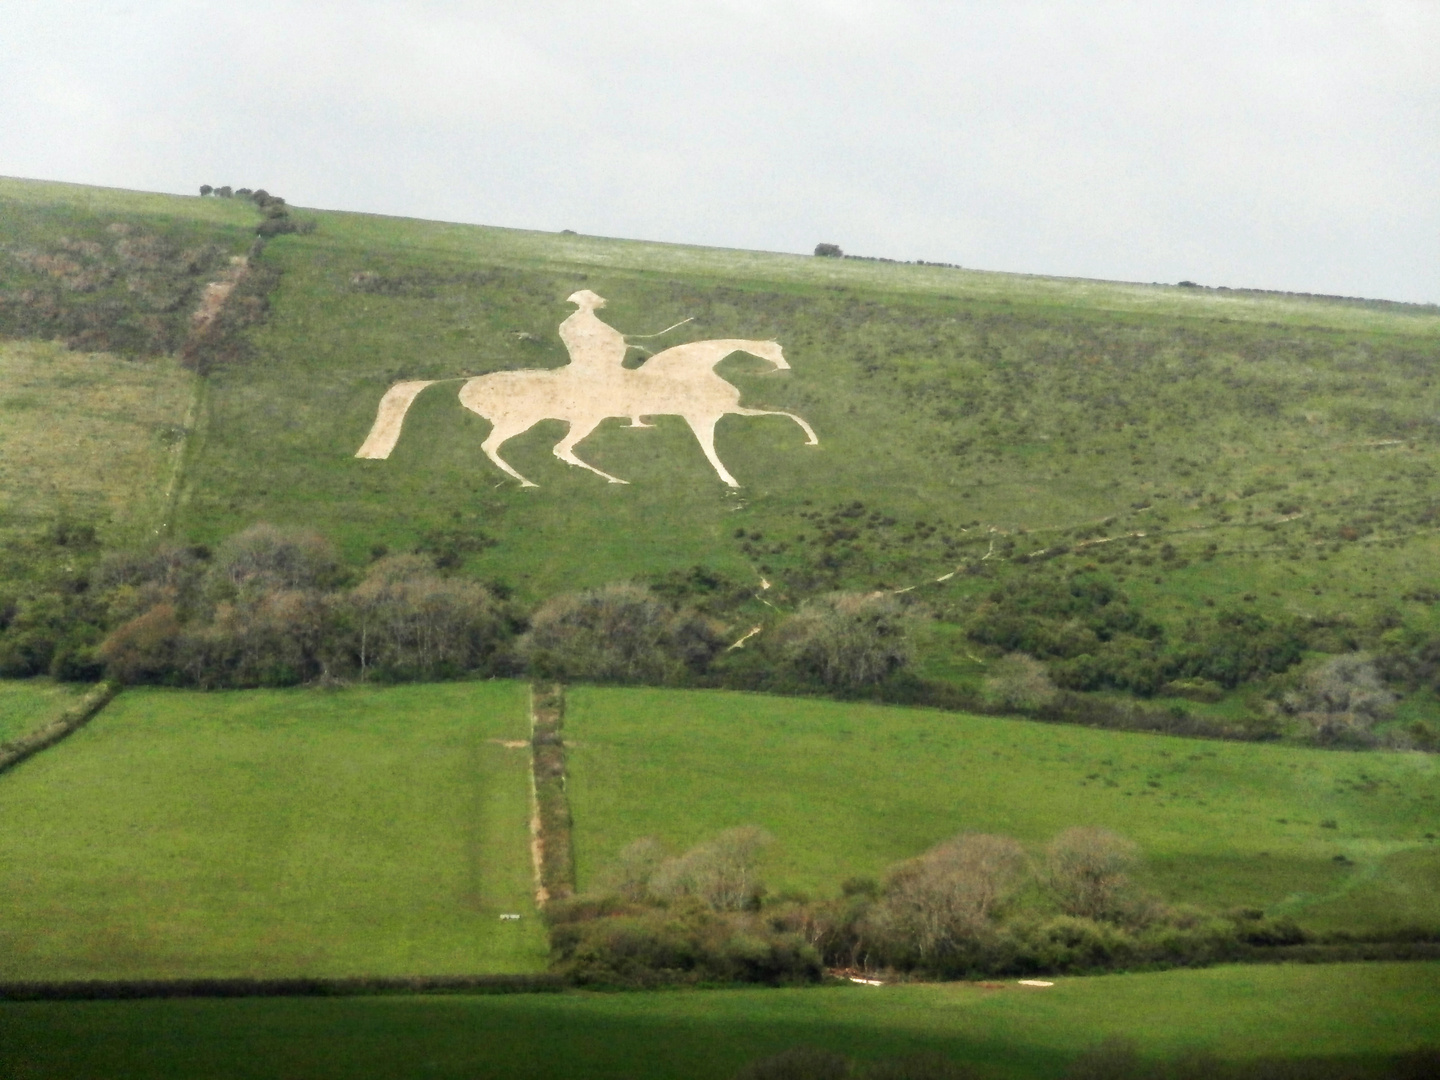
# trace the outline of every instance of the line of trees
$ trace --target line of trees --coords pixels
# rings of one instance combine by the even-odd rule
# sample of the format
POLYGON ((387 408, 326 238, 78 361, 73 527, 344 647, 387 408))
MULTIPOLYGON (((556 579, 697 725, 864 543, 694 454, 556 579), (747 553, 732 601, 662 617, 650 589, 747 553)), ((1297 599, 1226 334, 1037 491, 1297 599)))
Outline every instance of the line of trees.
POLYGON ((521 607, 501 584, 479 582, 463 573, 468 557, 494 543, 480 532, 450 527, 425 534, 408 553, 378 552, 364 569, 342 564, 326 540, 312 532, 256 525, 215 548, 164 544, 139 552, 101 552, 94 528, 63 523, 32 544, 37 574, 54 582, 27 595, 0 595, 0 677, 34 675, 212 687, 264 686, 357 680, 400 681, 527 674, 544 680, 725 688, 870 699, 1131 730, 1238 739, 1302 738, 1323 745, 1440 748, 1440 733, 1421 719, 1393 726, 1398 689, 1440 688, 1440 647, 1423 635, 1370 637, 1377 651, 1357 652, 1363 634, 1345 638, 1342 652, 1306 664, 1299 661, 1327 628, 1226 610, 1193 621, 1179 641, 1169 641, 1108 582, 1092 574, 1000 586, 962 615, 967 642, 985 658, 986 676, 972 685, 930 680, 915 672, 916 635, 929 612, 908 594, 832 591, 800 598, 788 612, 760 603, 755 590, 704 568, 553 596, 533 608, 521 607), (1263 688, 1238 715, 1210 716, 1172 698, 1212 701, 1247 682, 1263 688), (1087 692, 1098 688, 1163 693, 1170 703, 1087 692))
POLYGON ((949 978, 1209 963, 1242 955, 1248 947, 1303 944, 1308 936, 1291 921, 1244 909, 1223 916, 1165 904, 1135 883, 1140 850, 1124 837, 1096 827, 1075 827, 1058 834, 1036 859, 1009 836, 963 833, 889 869, 883 879, 850 879, 835 897, 815 900, 796 894, 769 895, 757 867, 772 839, 759 828, 730 829, 683 853, 669 854, 655 839, 642 839, 625 848, 592 891, 546 908, 554 969, 581 985, 647 985, 668 982, 801 982, 817 980, 826 967, 894 975, 949 978))

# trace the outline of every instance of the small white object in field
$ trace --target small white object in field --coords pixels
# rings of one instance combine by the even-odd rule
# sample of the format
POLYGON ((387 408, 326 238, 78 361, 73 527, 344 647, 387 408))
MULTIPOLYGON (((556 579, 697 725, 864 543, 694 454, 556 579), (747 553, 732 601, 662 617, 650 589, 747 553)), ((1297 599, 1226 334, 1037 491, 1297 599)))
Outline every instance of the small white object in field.
POLYGON ((521 919, 521 915, 517 913, 503 913, 498 917, 502 921, 516 921, 521 919))
POLYGON ((1018 980, 1019 985, 1035 987, 1050 987, 1054 985, 1053 982, 1038 980, 1018 980))
POLYGON ((871 986, 881 986, 885 984, 881 980, 869 979, 856 976, 850 976, 850 981, 854 983, 871 986))

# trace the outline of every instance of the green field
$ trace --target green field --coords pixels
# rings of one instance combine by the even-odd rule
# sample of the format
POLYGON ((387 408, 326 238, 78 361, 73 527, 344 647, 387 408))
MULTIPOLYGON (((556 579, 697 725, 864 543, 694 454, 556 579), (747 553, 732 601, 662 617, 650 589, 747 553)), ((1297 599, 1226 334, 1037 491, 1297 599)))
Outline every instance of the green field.
POLYGON ((85 688, 38 678, 30 680, 0 680, 0 743, 15 739, 27 734, 58 716, 66 707, 78 701, 85 688))
POLYGON ((1303 1057, 1350 1067, 1359 1075, 1383 1076, 1380 1058, 1430 1044, 1440 1036, 1433 1005, 1440 992, 1440 964, 1373 964, 1229 968, 1064 980, 1046 991, 1009 985, 993 991, 966 984, 799 990, 442 997, 0 1004, 0 1059, 28 1080, 105 1075, 114 1078, 272 1078, 302 1076, 326 1080, 403 1077, 601 1080, 726 1080, 745 1062, 798 1045, 816 1046, 864 1059, 934 1051, 978 1066, 995 1078, 1058 1078, 1077 1051, 1109 1035, 1133 1039, 1148 1057, 1167 1057, 1205 1049, 1234 1062, 1303 1057))
POLYGON ((494 682, 391 689, 210 694, 156 690, 130 690, 69 739, 0 777, 0 979, 475 973, 537 970, 544 965, 545 942, 533 910, 528 833, 528 753, 497 744, 528 734, 525 688, 520 683, 494 682), (500 912, 524 912, 520 922, 499 922, 500 912))
POLYGON ((851 875, 880 876, 888 866, 962 830, 1012 835, 1037 854, 1053 835, 1072 825, 1100 825, 1131 837, 1146 854, 1145 881, 1165 899, 1210 907, 1257 906, 1317 930, 1379 931, 1413 924, 1440 930, 1440 768, 1432 754, 1313 750, 1267 745, 1210 742, 907 709, 730 693, 574 688, 569 693, 566 722, 577 868, 582 888, 592 884, 621 847, 648 834, 680 851, 725 828, 757 823, 776 837, 766 876, 771 890, 796 889, 829 896, 851 875))

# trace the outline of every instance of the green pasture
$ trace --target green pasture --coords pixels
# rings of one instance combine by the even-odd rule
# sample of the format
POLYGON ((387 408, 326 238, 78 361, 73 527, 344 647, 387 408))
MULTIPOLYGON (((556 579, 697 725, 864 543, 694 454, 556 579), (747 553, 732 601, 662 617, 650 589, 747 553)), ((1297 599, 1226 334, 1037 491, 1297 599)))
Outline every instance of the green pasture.
POLYGON ((492 682, 384 689, 204 693, 158 690, 128 690, 83 729, 0 778, 0 979, 52 979, 529 972, 545 965, 545 938, 534 916, 528 836, 528 754, 499 744, 528 736, 526 689, 519 683, 492 682), (520 922, 499 922, 501 912, 523 913, 520 922))
POLYGON ((732 693, 574 687, 569 693, 566 724, 577 870, 582 888, 595 883, 617 851, 640 836, 655 836, 680 851, 725 828, 760 824, 775 837, 765 876, 772 892, 792 889, 831 896, 849 876, 881 876, 886 867, 962 830, 1013 835, 1037 855, 1052 836, 1073 825, 1104 826, 1134 839, 1146 854, 1143 879, 1162 898, 1218 910, 1251 905, 1317 930, 1381 931, 1409 925, 1440 929, 1440 773, 1435 756, 1418 753, 1350 752, 1194 740, 909 709, 732 693))
POLYGON ((67 707, 79 700, 85 687, 55 682, 44 678, 26 680, 0 680, 0 743, 16 739, 27 734, 55 718, 67 707))
POLYGON ((1332 1066, 1337 1076, 1383 1076, 1386 1057, 1434 1044, 1439 1034, 1433 1005, 1440 992, 1440 965, 1418 963, 1227 968, 1060 980, 1050 989, 962 984, 611 994, 216 1000, 0 1004, 0 1057, 18 1077, 45 1080, 102 1075, 113 1078, 222 1077, 250 1080, 298 1076, 337 1080, 413 1077, 598 1080, 728 1080, 743 1063, 798 1045, 820 1046, 861 1060, 933 1052, 978 1066, 986 1078, 1058 1078, 1078 1051, 1110 1035, 1132 1039, 1148 1058, 1167 1058, 1206 1050, 1235 1063, 1296 1060, 1332 1066))

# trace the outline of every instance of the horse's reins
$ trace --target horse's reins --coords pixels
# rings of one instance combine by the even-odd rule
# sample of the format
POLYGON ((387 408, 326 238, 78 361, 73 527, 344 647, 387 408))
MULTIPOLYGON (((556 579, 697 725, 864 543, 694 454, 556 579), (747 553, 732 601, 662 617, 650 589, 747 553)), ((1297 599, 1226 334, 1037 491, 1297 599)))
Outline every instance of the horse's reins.
MULTIPOLYGON (((643 340, 657 338, 690 322, 694 321, 694 317, 689 317, 657 333, 646 335, 624 335, 629 340, 643 340)), ((452 381, 467 381, 481 376, 468 375, 432 380, 428 380, 432 385, 452 381)))

